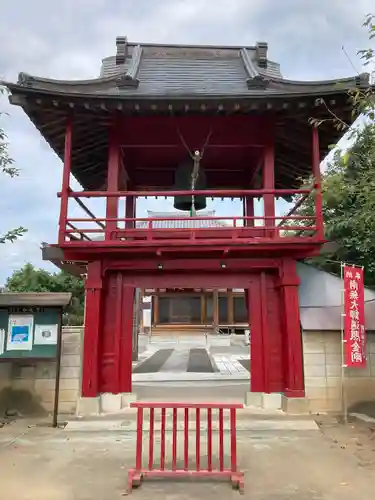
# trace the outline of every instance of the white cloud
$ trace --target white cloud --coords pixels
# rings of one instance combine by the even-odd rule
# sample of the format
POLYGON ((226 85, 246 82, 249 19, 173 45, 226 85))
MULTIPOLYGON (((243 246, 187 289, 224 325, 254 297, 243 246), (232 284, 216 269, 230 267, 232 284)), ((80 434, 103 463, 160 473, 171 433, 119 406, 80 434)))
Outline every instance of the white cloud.
MULTIPOLYGON (((362 17, 374 7, 371 0, 357 0, 354 8, 352 3, 339 0, 284 0, 280 3, 273 0, 165 0, 112 0, 62 0, 58 2, 36 0, 23 3, 22 10, 18 1, 2 6, 0 24, 0 76, 12 80, 22 71, 41 76, 70 79, 95 77, 99 74, 101 58, 115 53, 115 36, 127 35, 130 40, 145 42, 198 43, 251 45, 258 40, 268 40, 271 58, 281 63, 282 72, 286 77, 304 79, 333 78, 353 73, 352 68, 341 48, 342 44, 357 68, 362 66, 356 55, 357 50, 368 46, 367 33, 361 27, 362 17)), ((8 105, 2 99, 0 109, 10 113, 9 117, 1 117, 1 123, 6 129, 10 142, 10 151, 21 172, 20 178, 11 180, 0 177, 0 234, 8 228, 24 225, 30 230, 27 236, 13 245, 0 246, 0 283, 15 269, 29 260, 39 266, 43 265, 39 245, 42 240, 52 242, 56 240, 58 208, 56 193, 60 188, 61 163, 20 109, 8 105)), ((139 215, 145 215, 146 208, 166 210, 165 200, 148 201, 139 209, 139 215)), ((220 215, 229 214, 239 209, 229 203, 217 205, 220 215)))

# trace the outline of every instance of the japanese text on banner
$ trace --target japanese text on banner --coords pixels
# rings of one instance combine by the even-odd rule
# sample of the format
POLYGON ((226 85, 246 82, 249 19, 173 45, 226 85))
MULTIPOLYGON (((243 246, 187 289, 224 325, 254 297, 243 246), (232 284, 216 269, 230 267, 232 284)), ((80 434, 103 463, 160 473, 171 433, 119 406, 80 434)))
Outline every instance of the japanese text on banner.
POLYGON ((345 365, 349 367, 366 367, 366 343, 364 313, 364 290, 363 269, 354 267, 344 266, 344 331, 345 353, 345 365))

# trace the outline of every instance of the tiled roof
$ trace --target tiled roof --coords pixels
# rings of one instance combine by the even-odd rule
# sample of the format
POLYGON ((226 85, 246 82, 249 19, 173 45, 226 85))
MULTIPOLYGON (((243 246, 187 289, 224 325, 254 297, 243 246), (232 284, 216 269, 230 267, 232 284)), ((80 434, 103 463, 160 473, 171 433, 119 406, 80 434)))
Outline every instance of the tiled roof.
POLYGON ((309 95, 313 93, 337 93, 337 84, 341 83, 343 92, 354 85, 368 86, 370 75, 364 74, 338 80, 317 81, 313 82, 287 80, 282 77, 278 63, 270 61, 267 56, 268 47, 266 43, 258 43, 253 47, 188 46, 129 43, 124 36, 116 39, 117 55, 103 59, 100 76, 91 80, 71 81, 41 78, 20 72, 17 84, 5 82, 12 92, 18 88, 94 97, 109 96, 124 99, 132 97, 162 99, 169 96, 179 98, 190 96, 198 98, 229 97, 248 97, 261 98, 266 95, 272 98, 288 95, 309 95))
MULTIPOLYGON (((119 56, 109 56, 103 60, 100 76, 104 78, 118 76, 128 73, 132 67, 135 52, 140 52, 140 58, 135 73, 137 84, 133 85, 125 85, 121 88, 121 92, 142 95, 167 95, 190 94, 201 95, 214 93, 229 95, 246 94, 249 90, 248 81, 258 76, 281 78, 280 67, 277 63, 264 59, 263 63, 259 59, 257 47, 242 48, 238 47, 216 47, 150 46, 146 44, 139 45, 127 43, 127 54, 123 62, 119 65, 119 56), (263 64, 262 68, 258 64, 263 64)), ((267 44, 260 44, 264 49, 264 53, 267 54, 267 44)))
MULTIPOLYGON (((224 220, 209 220, 203 218, 205 217, 215 217, 215 211, 202 211, 195 216, 202 217, 202 220, 191 220, 189 212, 158 212, 148 211, 148 218, 165 219, 168 220, 155 221, 151 222, 154 229, 183 229, 206 228, 215 228, 229 226, 224 220)), ((149 222, 143 221, 137 222, 137 227, 141 229, 148 227, 149 222)))

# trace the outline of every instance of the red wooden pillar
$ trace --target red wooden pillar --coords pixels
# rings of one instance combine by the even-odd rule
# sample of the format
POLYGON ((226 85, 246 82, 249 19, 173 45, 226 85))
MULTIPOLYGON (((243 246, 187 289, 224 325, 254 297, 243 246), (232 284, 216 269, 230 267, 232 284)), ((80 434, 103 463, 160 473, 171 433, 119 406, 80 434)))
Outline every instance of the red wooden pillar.
POLYGON ((296 263, 295 259, 285 258, 281 260, 280 277, 280 283, 282 295, 283 313, 283 331, 284 348, 285 387, 284 394, 288 397, 305 397, 304 379, 303 352, 300 318, 298 290, 299 283, 299 279, 297 274, 296 263))
POLYGON ((270 392, 269 373, 269 364, 268 341, 267 335, 268 326, 266 306, 267 295, 266 277, 265 273, 259 273, 251 278, 249 289, 246 295, 248 301, 249 321, 251 324, 251 388, 251 392, 270 392))
POLYGON ((99 380, 98 382, 99 359, 99 348, 101 320, 102 276, 102 263, 98 261, 88 263, 88 268, 87 279, 85 285, 86 290, 85 311, 84 341, 83 356, 82 381, 82 397, 94 397, 98 394, 99 380))
MULTIPOLYGON (((113 118, 110 130, 108 157, 107 180, 107 191, 118 191, 119 187, 120 163, 120 156, 121 152, 120 145, 120 122, 118 113, 116 112, 113 117, 113 118)), ((113 219, 106 221, 106 239, 110 239, 112 231, 116 230, 117 226, 118 210, 118 197, 108 197, 106 201, 106 218, 113 219)))
MULTIPOLYGON (((251 196, 247 196, 244 198, 243 205, 243 212, 244 216, 249 217, 254 217, 254 198, 251 196)), ((250 220, 246 220, 244 224, 244 226, 254 226, 254 219, 250 220)))
POLYGON ((70 184, 71 161, 72 151, 72 139, 73 119, 71 113, 67 120, 65 134, 64 161, 61 195, 60 215, 59 222, 59 228, 58 243, 62 245, 65 241, 65 235, 66 225, 68 213, 68 207, 70 184))
MULTIPOLYGON (((264 150, 263 179, 263 189, 275 189, 274 159, 275 155, 274 151, 275 143, 274 145, 273 123, 270 123, 269 137, 268 138, 264 150)), ((264 195, 264 213, 265 217, 274 217, 269 219, 265 218, 265 226, 271 227, 275 225, 275 198, 274 193, 264 195)))
MULTIPOLYGON (((135 218, 136 208, 136 200, 134 196, 127 196, 126 198, 125 213, 125 217, 128 218, 135 218)), ((133 222, 135 221, 127 221, 126 224, 126 228, 134 228, 135 223, 133 222)))
POLYGON ((125 393, 132 392, 132 339, 133 335, 134 305, 135 291, 134 287, 123 286, 122 297, 122 319, 121 340, 119 372, 119 392, 125 393))
POLYGON ((320 160, 319 133, 317 127, 312 127, 312 166, 314 182, 315 194, 315 206, 316 220, 317 234, 322 240, 324 237, 324 225, 323 216, 321 183, 320 160))

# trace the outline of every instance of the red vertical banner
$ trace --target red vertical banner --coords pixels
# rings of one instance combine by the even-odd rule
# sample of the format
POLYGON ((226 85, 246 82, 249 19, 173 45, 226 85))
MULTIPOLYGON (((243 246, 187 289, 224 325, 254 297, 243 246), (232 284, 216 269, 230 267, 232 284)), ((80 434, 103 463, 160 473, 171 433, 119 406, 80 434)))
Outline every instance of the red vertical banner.
POLYGON ((364 275, 363 268, 348 266, 344 265, 344 326, 345 366, 350 367, 355 367, 364 368, 366 365, 366 341, 364 309, 364 275))

